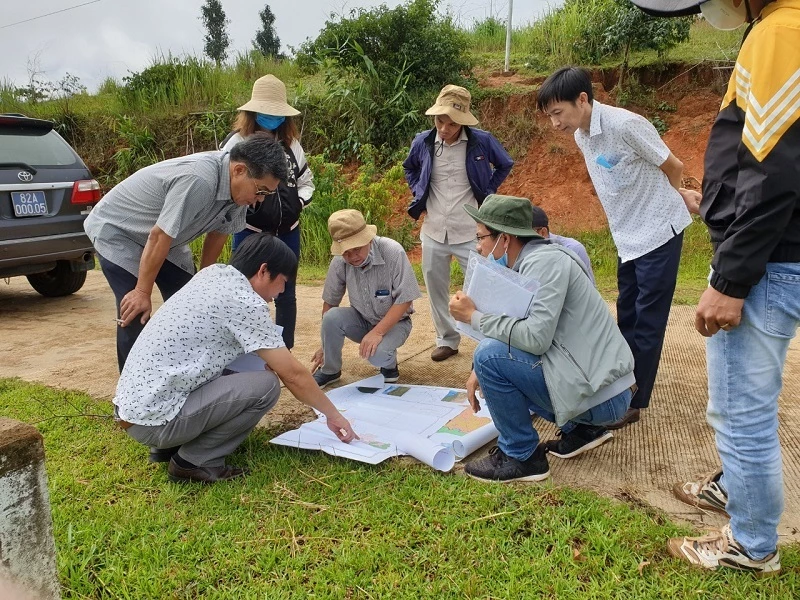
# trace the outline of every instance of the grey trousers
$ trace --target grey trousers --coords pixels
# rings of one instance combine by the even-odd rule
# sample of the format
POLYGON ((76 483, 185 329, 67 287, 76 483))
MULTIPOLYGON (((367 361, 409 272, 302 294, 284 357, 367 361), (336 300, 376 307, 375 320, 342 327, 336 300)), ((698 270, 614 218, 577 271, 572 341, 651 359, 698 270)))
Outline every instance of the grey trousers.
POLYGON ((459 345, 461 336, 456 329, 455 321, 449 312, 450 288, 450 269, 451 257, 455 256, 464 274, 466 270, 470 251, 475 249, 475 240, 459 244, 440 243, 423 234, 421 238, 422 246, 422 269, 424 281, 427 291, 431 309, 431 314, 436 332, 436 347, 447 346, 453 349, 457 349, 459 345))
MULTIPOLYGON (((333 307, 323 316, 321 334, 324 357, 324 363, 321 368, 321 372, 325 374, 334 374, 340 372, 342 368, 342 351, 345 338, 360 343, 362 339, 374 326, 363 318, 353 307, 333 307)), ((401 320, 387 332, 378 346, 374 355, 368 359, 371 364, 377 367, 390 368, 397 367, 397 348, 403 345, 411 332, 412 326, 410 317, 401 320)))
POLYGON ((198 466, 218 467, 225 464, 225 458, 237 448, 261 419, 276 403, 280 394, 280 380, 270 369, 261 371, 237 373, 217 378, 190 393, 184 405, 176 416, 166 424, 159 426, 132 425, 126 432, 138 442, 156 448, 180 447, 178 454, 185 460, 198 466))

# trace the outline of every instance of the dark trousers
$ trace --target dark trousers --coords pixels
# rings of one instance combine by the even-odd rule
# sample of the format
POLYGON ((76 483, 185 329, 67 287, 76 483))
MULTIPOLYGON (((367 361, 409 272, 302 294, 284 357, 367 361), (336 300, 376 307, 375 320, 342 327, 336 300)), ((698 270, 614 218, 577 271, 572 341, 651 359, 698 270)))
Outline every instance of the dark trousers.
MULTIPOLYGON (((120 303, 123 297, 135 288, 137 281, 137 277, 121 267, 109 261, 98 255, 102 271, 115 295, 118 319, 120 315, 120 303)), ((163 299, 165 301, 183 287, 192 278, 192 274, 181 269, 169 261, 164 261, 155 281, 163 299)), ((139 315, 132 322, 125 327, 117 326, 117 353, 119 369, 121 373, 131 349, 144 327, 141 323, 139 315)))
POLYGON ((617 317, 618 325, 633 354, 635 362, 634 372, 638 389, 631 402, 631 408, 648 408, 659 365, 668 318, 675 287, 682 246, 683 236, 682 231, 660 247, 636 259, 623 263, 618 260, 618 284, 617 317))
MULTIPOLYGON (((282 337, 287 348, 292 349, 294 345, 295 332, 297 316, 296 281, 293 279, 286 282, 284 291, 275 298, 275 323, 283 328, 282 337)), ((299 260, 301 243, 300 224, 292 230, 276 236, 292 250, 299 260)), ((256 232, 246 229, 235 234, 233 238, 232 247, 234 251, 245 237, 256 232)))

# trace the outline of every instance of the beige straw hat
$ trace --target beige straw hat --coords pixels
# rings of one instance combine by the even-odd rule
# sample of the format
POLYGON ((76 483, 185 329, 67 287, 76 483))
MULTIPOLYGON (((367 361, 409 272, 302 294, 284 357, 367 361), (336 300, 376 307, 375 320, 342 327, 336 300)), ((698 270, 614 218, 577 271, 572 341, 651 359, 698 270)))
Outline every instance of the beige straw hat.
POLYGON ((331 255, 341 255, 348 250, 366 245, 377 235, 377 226, 366 224, 364 217, 357 209, 343 209, 331 214, 328 221, 328 229, 332 239, 331 255))
POLYGON ((295 116, 300 114, 300 112, 288 104, 285 84, 272 74, 259 78, 254 84, 251 99, 245 104, 239 107, 238 110, 249 111, 274 116, 295 116))
POLYGON ((441 91, 437 99, 435 104, 426 111, 425 115, 448 115, 456 124, 471 126, 478 124, 478 120, 470 111, 471 94, 468 90, 462 87, 453 85, 447 85, 441 91))

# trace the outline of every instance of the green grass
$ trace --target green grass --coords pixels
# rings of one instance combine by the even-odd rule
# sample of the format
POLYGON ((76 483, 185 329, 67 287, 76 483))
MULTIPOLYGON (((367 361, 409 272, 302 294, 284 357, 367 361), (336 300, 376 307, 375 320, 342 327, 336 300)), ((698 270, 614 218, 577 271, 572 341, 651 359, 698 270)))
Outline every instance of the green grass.
POLYGON ((760 581, 747 574, 698 572, 667 556, 664 543, 668 537, 688 533, 657 512, 634 508, 590 493, 543 485, 486 485, 458 475, 443 475, 409 461, 392 460, 375 467, 267 444, 276 431, 255 431, 231 460, 254 471, 246 480, 205 487, 176 485, 167 481, 163 467, 146 463, 147 449, 131 440, 108 419, 68 416, 82 414, 109 415, 111 406, 83 395, 10 380, 0 380, 0 414, 36 424, 44 437, 59 570, 65 598, 465 598, 707 598, 722 599, 791 598, 800 595, 800 553, 795 545, 782 551, 783 575, 760 581))
MULTIPOLYGON (((700 219, 696 219, 685 231, 682 253, 673 304, 696 304, 706 287, 712 253, 708 230, 700 219)), ((559 232, 560 234, 576 238, 584 244, 591 259, 597 287, 605 299, 609 301, 615 300, 617 295, 617 253, 609 230, 596 232, 570 233, 559 232)))

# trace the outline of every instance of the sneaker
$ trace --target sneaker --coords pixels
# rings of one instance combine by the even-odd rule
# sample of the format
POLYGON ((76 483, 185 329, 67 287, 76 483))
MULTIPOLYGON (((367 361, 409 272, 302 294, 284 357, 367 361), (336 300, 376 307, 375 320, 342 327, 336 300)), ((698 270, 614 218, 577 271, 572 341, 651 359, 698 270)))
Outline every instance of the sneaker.
POLYGON ((579 424, 569 433, 565 434, 559 430, 558 434, 560 439, 546 442, 545 445, 549 453, 559 458, 566 459, 575 457, 587 451, 599 446, 613 438, 613 433, 604 427, 598 426, 591 426, 583 424, 579 424))
POLYGON ((776 575, 780 570, 780 559, 778 550, 759 560, 755 560, 749 557, 742 546, 733 537, 730 524, 726 524, 721 530, 711 532, 705 536, 695 537, 673 538, 668 541, 668 550, 671 555, 686 561, 693 565, 711 570, 715 570, 720 567, 752 572, 759 576, 776 575))
POLYGON ((320 388, 324 388, 328 385, 334 382, 339 380, 341 376, 341 371, 334 374, 326 374, 321 371, 321 369, 319 369, 314 372, 313 377, 315 381, 319 386, 320 388))
POLYGON ((523 462, 505 455, 497 446, 491 448, 487 457, 473 461, 465 465, 465 473, 471 477, 482 481, 501 482, 524 481, 541 481, 550 476, 549 467, 544 446, 540 444, 529 458, 523 462))
POLYGON ((675 497, 685 503, 696 507, 702 510, 710 510, 728 516, 726 509, 728 497, 726 492, 719 483, 722 473, 721 469, 710 474, 700 481, 692 482, 676 482, 672 489, 675 497))
POLYGON ((385 368, 381 367, 380 371, 384 378, 384 383, 396 383, 399 379, 399 370, 397 366, 391 368, 385 368))

